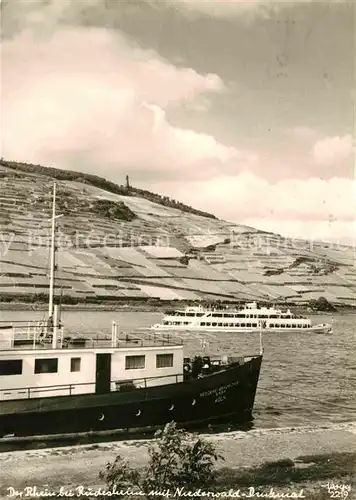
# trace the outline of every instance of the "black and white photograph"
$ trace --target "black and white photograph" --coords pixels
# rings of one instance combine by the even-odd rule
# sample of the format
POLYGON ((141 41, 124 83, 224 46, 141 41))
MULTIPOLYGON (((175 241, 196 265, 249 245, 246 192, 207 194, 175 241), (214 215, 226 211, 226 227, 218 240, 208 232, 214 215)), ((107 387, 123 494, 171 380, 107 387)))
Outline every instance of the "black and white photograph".
POLYGON ((154 499, 356 499, 356 164, 355 159, 356 61, 356 1, 345 0, 1 0, 0 70, 0 499, 66 498, 147 500, 154 499))

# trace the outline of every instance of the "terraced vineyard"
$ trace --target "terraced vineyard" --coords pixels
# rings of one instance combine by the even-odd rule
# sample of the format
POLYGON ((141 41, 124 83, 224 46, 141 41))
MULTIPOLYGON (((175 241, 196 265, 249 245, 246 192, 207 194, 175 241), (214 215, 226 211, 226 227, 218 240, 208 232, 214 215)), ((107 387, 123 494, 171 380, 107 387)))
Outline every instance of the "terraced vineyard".
MULTIPOLYGON (((189 211, 183 211, 172 206, 179 202, 154 203, 144 191, 144 197, 135 196, 135 190, 122 194, 105 190, 89 182, 83 174, 83 183, 76 180, 57 180, 58 212, 63 215, 58 222, 56 291, 66 299, 75 302, 107 300, 124 302, 154 298, 165 300, 216 300, 233 301, 256 300, 302 304, 321 296, 336 304, 356 306, 356 270, 354 249, 347 247, 336 248, 327 244, 286 239, 278 235, 235 224, 189 211)), ((49 232, 53 178, 52 171, 41 167, 40 174, 23 166, 19 169, 6 162, 0 162, 0 301, 17 299, 36 300, 48 294, 49 232)), ((117 192, 125 193, 125 188, 117 186, 117 192)))

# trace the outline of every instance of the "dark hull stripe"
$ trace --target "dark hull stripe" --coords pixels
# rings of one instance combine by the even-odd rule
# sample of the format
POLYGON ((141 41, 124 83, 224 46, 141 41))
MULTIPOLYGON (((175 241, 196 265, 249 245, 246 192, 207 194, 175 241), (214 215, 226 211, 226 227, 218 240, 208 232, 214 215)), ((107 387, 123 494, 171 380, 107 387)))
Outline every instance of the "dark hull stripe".
POLYGON ((201 379, 163 386, 144 389, 137 389, 127 393, 113 392, 105 394, 89 394, 2 402, 0 406, 0 435, 13 433, 18 436, 101 431, 116 429, 142 428, 162 425, 173 420, 178 423, 185 424, 198 421, 202 422, 228 415, 235 415, 237 420, 250 420, 254 401, 262 358, 257 357, 241 366, 233 365, 228 369, 201 379))

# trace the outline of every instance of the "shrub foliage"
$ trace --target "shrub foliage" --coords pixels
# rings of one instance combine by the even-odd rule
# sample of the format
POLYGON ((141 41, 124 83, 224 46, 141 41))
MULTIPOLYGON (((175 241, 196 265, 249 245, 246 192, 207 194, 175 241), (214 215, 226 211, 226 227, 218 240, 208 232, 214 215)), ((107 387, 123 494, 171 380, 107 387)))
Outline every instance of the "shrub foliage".
POLYGON ((194 488, 207 487, 214 484, 216 476, 214 465, 215 461, 222 457, 217 454, 214 445, 200 438, 195 438, 192 434, 177 428, 175 423, 171 422, 165 426, 164 430, 156 432, 157 441, 148 448, 149 459, 147 465, 139 469, 133 469, 119 456, 111 463, 107 464, 105 470, 100 473, 100 478, 105 481, 110 490, 114 489, 121 490, 128 487, 144 493, 146 497, 152 496, 152 491, 161 491, 169 489, 173 493, 176 488, 185 488, 190 489, 194 488))

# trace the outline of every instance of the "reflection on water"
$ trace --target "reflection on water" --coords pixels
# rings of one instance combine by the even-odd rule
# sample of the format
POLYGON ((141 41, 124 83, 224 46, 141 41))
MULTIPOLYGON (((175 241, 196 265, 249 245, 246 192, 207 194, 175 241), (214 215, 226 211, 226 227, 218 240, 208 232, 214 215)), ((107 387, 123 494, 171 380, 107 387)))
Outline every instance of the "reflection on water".
MULTIPOLYGON (((265 351, 254 410, 254 427, 284 427, 306 425, 319 425, 356 420, 356 315, 334 315, 334 333, 330 335, 323 335, 303 333, 265 333, 264 338, 264 347, 265 351)), ((120 331, 140 333, 139 329, 150 326, 160 320, 162 315, 158 313, 136 312, 119 312, 67 311, 62 313, 62 320, 65 326, 65 335, 74 334, 93 336, 100 333, 111 334, 111 321, 116 321, 120 331)), ((257 353, 259 349, 259 334, 244 334, 227 332, 205 336, 206 353, 240 355, 257 353)), ((39 320, 46 316, 44 312, 33 311, 8 312, 0 311, 1 320, 39 320)), ((183 335, 188 356, 202 352, 202 339, 193 334, 183 335)), ((317 323, 330 322, 330 317, 318 316, 312 319, 317 323)), ((235 428, 232 421, 229 428, 235 428)), ((226 425, 220 429, 226 430, 226 425)))

